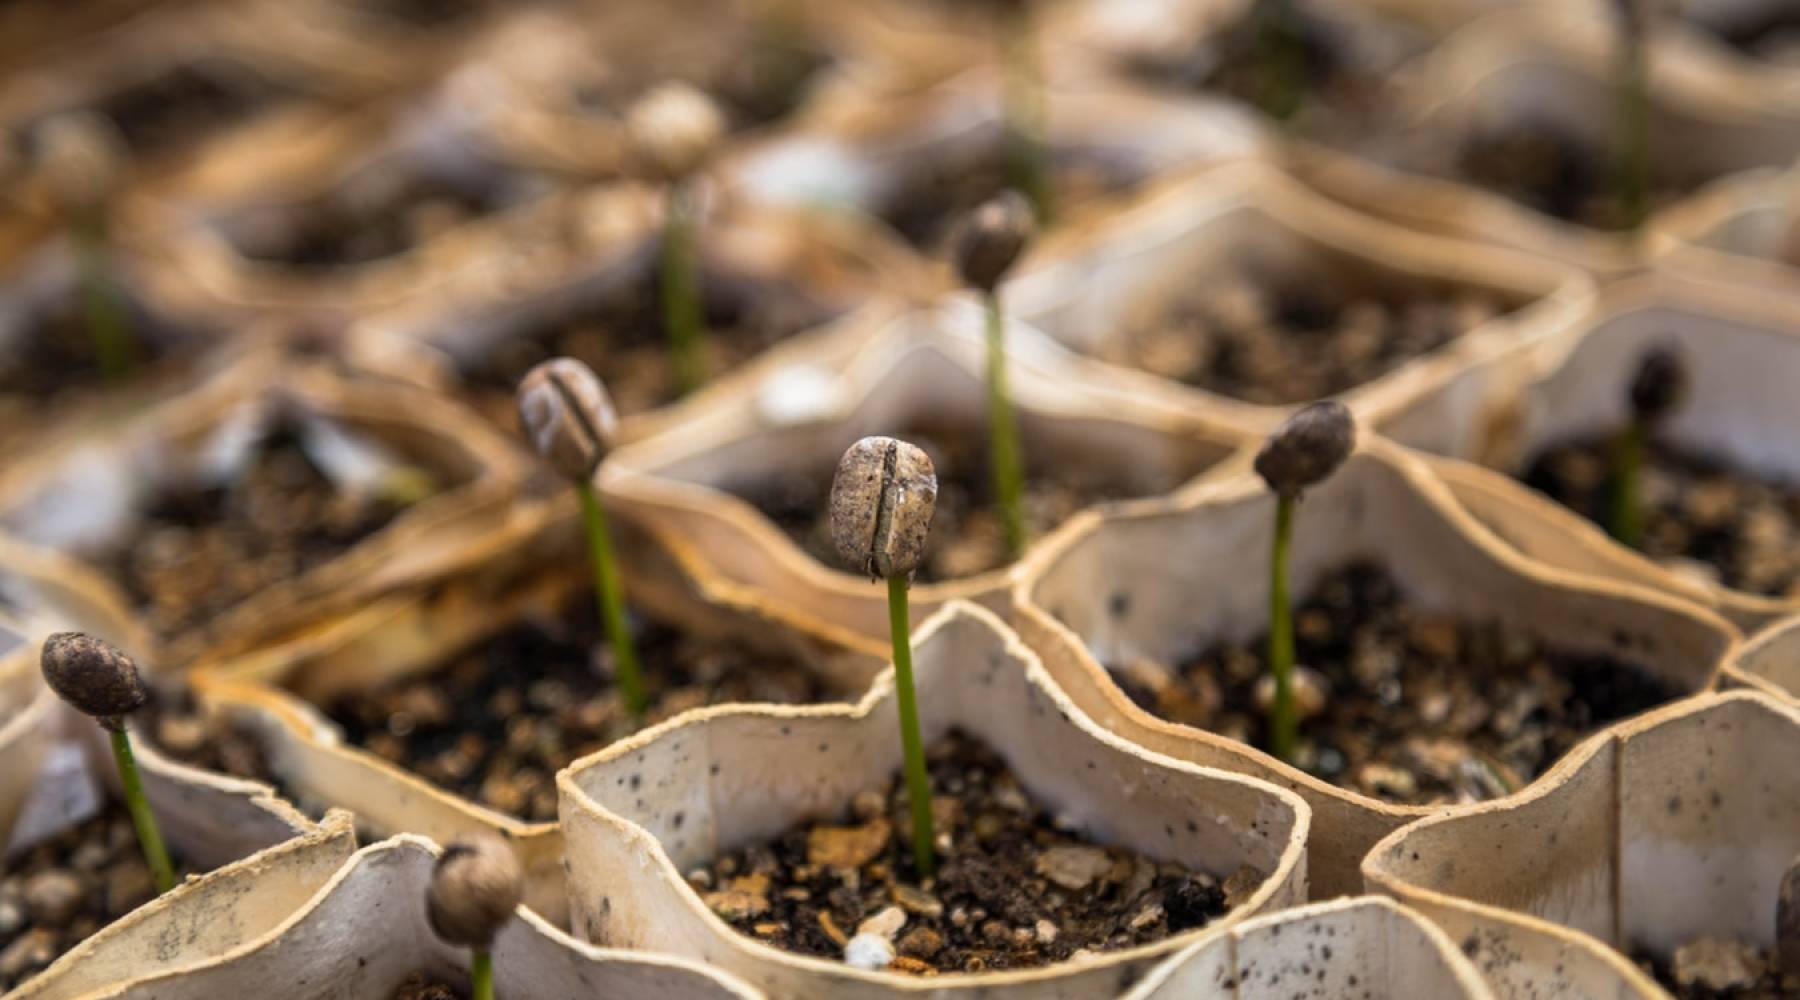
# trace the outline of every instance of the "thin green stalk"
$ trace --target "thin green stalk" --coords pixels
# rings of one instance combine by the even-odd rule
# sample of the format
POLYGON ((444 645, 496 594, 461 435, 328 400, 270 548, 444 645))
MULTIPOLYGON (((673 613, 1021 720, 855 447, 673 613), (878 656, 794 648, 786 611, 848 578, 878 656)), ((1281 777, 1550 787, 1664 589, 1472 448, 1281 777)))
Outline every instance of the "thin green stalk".
POLYGON ((1646 434, 1643 422, 1633 419, 1621 430, 1613 444, 1608 529, 1615 539, 1632 548, 1641 547, 1644 520, 1640 491, 1641 471, 1646 434))
POLYGON ((111 731, 112 748, 120 775, 126 805, 159 894, 170 891, 175 885, 174 871, 155 817, 146 797, 128 733, 121 728, 111 731))
POLYGON ((128 375, 133 365, 133 353, 128 330, 128 321, 113 278, 103 220, 96 220, 80 227, 75 239, 79 265, 82 303, 91 347, 103 378, 113 380, 128 375))
POLYGON ((471 956, 471 978, 472 1000, 495 1000, 491 950, 473 950, 471 956))
POLYGON ((616 681, 628 710, 635 716, 641 718, 647 706, 647 698, 641 668, 626 619, 618 572, 612 549, 610 534, 603 509, 591 484, 583 481, 577 485, 583 511, 596 583, 596 595, 603 624, 614 653, 616 681))
POLYGON ((897 699, 903 749, 905 778, 907 786, 913 830, 913 849, 915 864, 921 879, 931 878, 935 873, 934 835, 931 808, 931 792, 920 728, 911 657, 907 578, 903 576, 888 577, 888 597, 897 699))
POLYGON ((1053 224, 1055 201, 1045 134, 1044 106, 1030 12, 1022 7, 1015 18, 1003 26, 1004 95, 1005 169, 1008 185, 1022 192, 1031 201, 1038 224, 1045 228, 1053 224))
POLYGON ((678 386, 684 395, 697 389, 706 381, 706 367, 703 355, 704 319, 701 307, 693 217, 682 183, 670 184, 663 232, 660 287, 664 322, 678 386))
POLYGON ((1621 40, 1619 78, 1616 97, 1618 105, 1618 130, 1615 168, 1617 205, 1621 224, 1634 233, 1640 229, 1648 215, 1649 167, 1649 109, 1645 55, 1641 41, 1621 40))
POLYGON ((1287 0, 1257 0, 1253 14, 1256 45, 1256 97, 1264 113, 1285 125, 1295 118, 1302 104, 1303 86, 1301 79, 1304 69, 1302 53, 1295 41, 1292 12, 1287 0))
POLYGON ((1004 339, 1004 319, 998 292, 986 294, 987 372, 989 438, 992 481, 1009 556, 1016 560, 1023 555, 1028 539, 1022 504, 1023 474, 1015 412, 1011 404, 1007 381, 1007 363, 1004 339))
POLYGON ((1270 751, 1283 760, 1293 760, 1298 740, 1298 723, 1292 688, 1292 678, 1295 654, 1291 610, 1289 598, 1288 559, 1296 500, 1288 496, 1278 496, 1271 558, 1270 587, 1270 622, 1268 644, 1269 667, 1275 681, 1275 693, 1270 712, 1270 751))

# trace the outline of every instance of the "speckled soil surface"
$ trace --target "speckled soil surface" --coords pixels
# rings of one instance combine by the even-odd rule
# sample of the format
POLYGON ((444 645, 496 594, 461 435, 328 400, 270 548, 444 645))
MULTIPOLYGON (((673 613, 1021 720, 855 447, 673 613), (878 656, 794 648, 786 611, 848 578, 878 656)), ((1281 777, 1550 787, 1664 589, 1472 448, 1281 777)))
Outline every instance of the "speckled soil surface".
POLYGON ((1634 954, 1633 958, 1678 1000, 1792 1000, 1800 995, 1800 977, 1784 976, 1774 966, 1772 952, 1736 940, 1717 938, 1700 938, 1682 945, 1666 960, 1659 960, 1642 953, 1634 954))
POLYGON ((395 989, 392 1000, 465 1000, 469 995, 467 987, 453 986, 440 977, 420 972, 413 972, 395 989))
MULTIPOLYGON (((1443 171, 1454 178, 1494 192, 1553 218, 1594 229, 1614 231, 1625 228, 1627 221, 1618 198, 1614 167, 1608 160, 1550 123, 1525 121, 1506 129, 1477 134, 1461 147, 1455 164, 1443 171)), ((1651 170, 1650 211, 1677 200, 1709 178, 1696 176, 1677 183, 1651 170)))

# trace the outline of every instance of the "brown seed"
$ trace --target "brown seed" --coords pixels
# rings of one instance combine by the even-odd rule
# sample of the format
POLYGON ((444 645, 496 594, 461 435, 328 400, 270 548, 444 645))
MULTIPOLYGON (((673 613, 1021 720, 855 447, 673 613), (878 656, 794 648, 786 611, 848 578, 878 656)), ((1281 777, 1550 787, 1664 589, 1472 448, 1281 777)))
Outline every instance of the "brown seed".
POLYGON ((444 851, 437 861, 427 896, 427 915, 435 934, 448 943, 480 950, 490 947, 501 928, 510 920, 523 898, 523 871, 510 846, 495 833, 478 832, 457 837, 444 851))
POLYGON ((860 439, 845 452, 837 468, 829 500, 831 532, 834 543, 845 562, 875 579, 909 576, 921 561, 937 496, 937 481, 931 460, 919 447, 893 438, 874 436, 860 439))
POLYGON ((715 102, 704 93, 685 83, 668 83, 657 87, 638 100, 626 113, 626 130, 635 155, 657 180, 680 180, 703 166, 725 132, 725 121, 715 102))
POLYGON ((963 221, 955 241, 955 261, 962 282, 983 292, 992 292, 1028 246, 1035 233, 1035 218, 1029 201, 1017 191, 1007 190, 981 204, 963 221))
POLYGON ((1255 470, 1278 496, 1297 498, 1305 489, 1322 481, 1336 470, 1354 448, 1356 433, 1355 422, 1348 409, 1336 401, 1328 400, 1310 404, 1289 417, 1264 443, 1253 461, 1255 470))
POLYGON ((144 705, 149 696, 137 667, 129 656, 104 641, 82 633, 61 632, 50 635, 44 642, 39 663, 46 683, 59 697, 76 709, 97 719, 104 728, 123 731, 125 717, 144 705))
POLYGON ((1689 382, 1687 366, 1680 353, 1672 347, 1660 347, 1650 351, 1642 358, 1629 386, 1629 400, 1635 418, 1644 426, 1651 426, 1666 417, 1682 404, 1687 394, 1689 382))
POLYGON ((1796 858, 1786 872, 1779 887, 1776 915, 1775 952, 1775 964, 1784 976, 1800 977, 1800 858, 1796 858))
POLYGON ((558 473, 574 482, 586 482, 615 443, 618 419, 602 381, 583 362, 561 356, 538 364, 520 381, 517 398, 521 424, 533 447, 558 473))
POLYGON ((127 156, 124 139, 110 119, 94 112, 76 111, 60 115, 43 125, 37 132, 38 166, 57 209, 66 217, 87 220, 103 210, 122 184, 127 156))

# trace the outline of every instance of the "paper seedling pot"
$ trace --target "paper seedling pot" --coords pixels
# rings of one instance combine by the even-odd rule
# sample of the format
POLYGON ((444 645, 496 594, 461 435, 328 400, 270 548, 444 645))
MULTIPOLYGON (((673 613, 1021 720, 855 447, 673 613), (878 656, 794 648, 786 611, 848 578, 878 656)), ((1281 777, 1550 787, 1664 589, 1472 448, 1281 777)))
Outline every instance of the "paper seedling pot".
POLYGON ((1432 816, 1391 835, 1376 847, 1362 866, 1370 887, 1432 911, 1459 910, 1462 923, 1480 928, 1475 958, 1493 980, 1536 986, 1547 996, 1600 995, 1540 964, 1541 946, 1550 939, 1595 940, 1626 951, 1645 950, 1666 960, 1676 947, 1705 935, 1735 938, 1764 949, 1773 945, 1776 890, 1800 843, 1800 779, 1784 769, 1760 765, 1800 749, 1800 709, 1748 691, 1686 699, 1616 726, 1582 744, 1549 776, 1522 794, 1457 814, 1432 816), (1506 925, 1486 918, 1499 910, 1538 919, 1506 925))
POLYGON ((1164 962, 1120 1000, 1282 1000, 1295 996, 1351 996, 1458 998, 1488 1000, 1493 996, 1476 969, 1443 931, 1416 913, 1383 897, 1369 896, 1308 905, 1263 916, 1205 936, 1164 962))
POLYGON ((297 365, 270 351, 251 354, 194 391, 103 435, 95 433, 51 454, 41 453, 0 473, 0 526, 86 560, 130 539, 157 488, 207 482, 228 476, 252 457, 258 430, 291 416, 305 432, 313 459, 350 489, 405 463, 427 472, 438 491, 405 508, 382 528, 342 554, 292 579, 249 596, 203 626, 163 636, 153 661, 185 663, 205 651, 243 650, 278 633, 354 609, 376 597, 443 577, 482 553, 487 539, 502 531, 509 513, 505 503, 521 474, 515 451, 479 420, 450 403, 402 386, 342 379, 320 366, 297 365))
MULTIPOLYGON (((1506 310, 1440 348, 1339 396, 1365 421, 1377 423, 1414 396, 1505 345, 1535 339, 1575 313, 1591 285, 1573 269, 1526 255, 1410 231, 1335 205, 1263 163, 1243 162, 1222 165, 1156 186, 1113 215, 1053 232, 1006 289, 1016 315, 1080 354, 1100 356, 1128 324, 1153 320, 1210 268, 1248 267, 1264 282, 1317 270, 1375 290, 1395 287, 1480 293, 1506 310)), ((1207 409, 1263 433, 1296 407, 1256 405, 1140 372, 1107 365, 1133 392, 1207 409)))
MULTIPOLYGON (((1316 899, 1358 891, 1358 863, 1374 842, 1407 820, 1448 808, 1391 804, 1324 782, 1244 743, 1160 719, 1134 704, 1102 665, 1142 658, 1169 664, 1219 641, 1247 641, 1266 626, 1270 538, 1274 500, 1261 479, 1246 475, 1192 487, 1169 501, 1082 520, 1029 559, 1015 587, 1015 625, 1074 703, 1104 727, 1159 754, 1256 776, 1299 792, 1315 812, 1308 860, 1316 899)), ((1705 688, 1736 643, 1736 631, 1714 614, 1654 590, 1576 575, 1520 556, 1472 518, 1417 457, 1386 441, 1365 434, 1356 451, 1332 477, 1306 494, 1293 539, 1291 594, 1307 593, 1321 574, 1356 557, 1380 560, 1414 604, 1470 620, 1494 621, 1565 648, 1617 655, 1688 691, 1705 688)))
MULTIPOLYGON (((892 995, 1081 998, 1120 989, 1155 960, 1206 932, 1197 930, 1150 945, 1032 970, 912 978, 779 951, 732 930, 708 909, 681 873, 738 845, 774 835, 792 823, 844 809, 857 791, 883 783, 901 765, 892 673, 885 673, 855 706, 700 708, 568 767, 558 776, 575 933, 604 944, 669 952, 733 972, 775 996, 887 997, 892 995)), ((1297 902, 1305 895, 1304 835, 1311 816, 1297 797, 1262 783, 1180 763, 1141 750, 1097 726, 1066 699, 1035 658, 989 611, 960 601, 935 614, 913 636, 923 735, 928 741, 958 725, 1000 751, 1027 791, 1042 807, 1071 818, 1088 837, 1225 875, 1245 863, 1267 873, 1264 883, 1222 923, 1297 902)))
POLYGON ((1800 615, 1791 615, 1771 622, 1761 630, 1749 636, 1738 653, 1723 669, 1721 679, 1726 686, 1745 686, 1791 701, 1800 700, 1800 615))
MULTIPOLYGON (((701 593, 715 599, 763 601, 765 609, 885 657, 888 631, 885 591, 865 578, 816 560, 751 504, 733 493, 798 471, 823 469, 818 507, 824 509, 831 471, 846 447, 865 434, 904 435, 911 421, 960 429, 978 441, 985 435, 986 390, 981 312, 959 299, 940 308, 910 312, 890 320, 872 338, 853 333, 822 343, 815 352, 792 354, 687 415, 677 427, 614 453, 599 474, 603 492, 616 511, 648 531, 701 593)), ((1110 478, 1152 495, 1211 472, 1247 438, 1200 412, 1135 398, 1020 323, 1007 329, 1008 377, 1026 465, 1052 461, 1105 470, 1110 478)), ((1010 567, 969 577, 913 586, 912 606, 920 616, 956 597, 1003 607, 1010 567)))
MULTIPOLYGON (((257 995, 273 984, 304 984, 316 995, 356 1000, 388 1000, 402 980, 414 970, 436 975, 460 986, 468 981, 468 952, 439 941, 427 923, 424 900, 439 847, 421 837, 396 837, 359 850, 285 920, 209 961, 89 995, 89 1000, 207 1000, 220 997, 257 995)), ((578 943, 523 907, 499 934, 492 951, 497 993, 512 1000, 557 1000, 581 996, 666 997, 672 1000, 752 1000, 761 995, 715 970, 675 958, 598 949, 578 943)))
MULTIPOLYGON (((1561 222, 1494 193, 1416 172, 1428 156, 1454 149, 1473 129, 1509 120, 1535 118, 1571 125, 1576 136, 1600 136, 1591 123, 1613 121, 1615 35, 1609 11, 1598 5, 1528 4, 1475 20, 1403 71, 1394 88, 1404 118, 1398 127, 1417 141, 1358 151, 1378 162, 1311 147, 1292 147, 1287 161, 1307 183, 1360 209, 1429 231, 1541 253, 1597 273, 1619 273, 1644 264, 1648 244, 1635 246, 1626 237, 1561 222)), ((1793 105, 1770 100, 1753 79, 1710 60, 1694 59, 1691 47, 1659 31, 1649 38, 1649 84, 1653 171, 1662 176, 1703 181, 1750 168, 1791 163, 1800 148, 1793 105)))
MULTIPOLYGON (((1608 287, 1581 318, 1531 350, 1522 350, 1446 383, 1394 416, 1384 429, 1396 437, 1437 453, 1479 461, 1508 472, 1521 472, 1545 447, 1620 427, 1626 419, 1626 387, 1645 351, 1672 344, 1683 352, 1692 385, 1687 399, 1658 432, 1667 440, 1761 475, 1790 481, 1800 477, 1800 450, 1778 431, 1800 417, 1790 388, 1800 369, 1800 311, 1782 297, 1747 288, 1723 286, 1672 272, 1660 272, 1608 287), (1496 391, 1499 384, 1513 386, 1510 395, 1496 391), (1475 398, 1485 400, 1484 408, 1470 409, 1475 398)), ((1596 551, 1613 545, 1600 530, 1546 498, 1534 494, 1516 503, 1472 502, 1469 510, 1501 536, 1527 546, 1530 553, 1551 563, 1691 595, 1702 594, 1728 618, 1748 629, 1800 607, 1800 598, 1776 597, 1729 589, 1705 576, 1676 581, 1669 571, 1645 572, 1646 561, 1596 551)))
POLYGON ((1770 168, 1746 171, 1723 179, 1668 210, 1659 219, 1659 236, 1667 242, 1665 262, 1671 267, 1726 284, 1755 286, 1765 289, 1800 290, 1800 263, 1782 260, 1781 251, 1800 218, 1800 168, 1770 168))

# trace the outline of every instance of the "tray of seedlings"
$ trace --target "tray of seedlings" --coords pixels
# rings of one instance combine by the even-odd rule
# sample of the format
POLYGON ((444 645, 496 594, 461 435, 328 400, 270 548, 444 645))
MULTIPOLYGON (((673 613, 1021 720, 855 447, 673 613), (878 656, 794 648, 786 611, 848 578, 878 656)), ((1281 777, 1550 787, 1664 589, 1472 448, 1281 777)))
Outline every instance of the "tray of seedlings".
POLYGON ((108 0, 80 5, 10 0, 0 8, 0 995, 28 1000, 761 998, 1751 1000, 1800 997, 1800 786, 1782 765, 1800 739, 1800 227, 1800 24, 1789 0, 550 0, 108 0))

